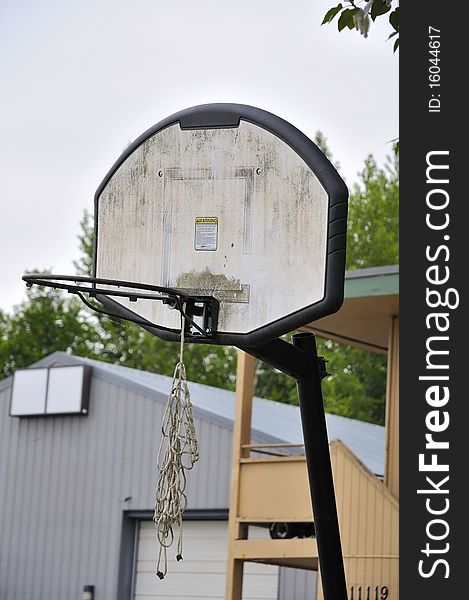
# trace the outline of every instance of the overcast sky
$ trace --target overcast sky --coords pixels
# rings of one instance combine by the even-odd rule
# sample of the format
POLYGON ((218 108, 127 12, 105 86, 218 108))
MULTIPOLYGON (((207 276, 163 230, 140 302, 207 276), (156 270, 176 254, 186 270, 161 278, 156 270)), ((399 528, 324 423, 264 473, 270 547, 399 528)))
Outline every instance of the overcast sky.
POLYGON ((388 141, 398 136, 398 59, 386 38, 390 30, 385 21, 373 24, 368 40, 349 30, 338 34, 336 25, 320 26, 323 16, 336 0, 197 0, 24 0, 20 2, 0 1, 0 179, 1 183, 0 280, 0 308, 8 311, 25 297, 21 276, 26 270, 49 268, 55 273, 74 273, 72 261, 78 258, 79 222, 85 209, 92 212, 94 192, 107 171, 128 143, 161 119, 188 106, 211 102, 236 102, 258 106, 285 118, 312 138, 318 128, 325 134, 347 184, 354 182, 366 156, 372 152, 381 164, 392 149, 388 141))

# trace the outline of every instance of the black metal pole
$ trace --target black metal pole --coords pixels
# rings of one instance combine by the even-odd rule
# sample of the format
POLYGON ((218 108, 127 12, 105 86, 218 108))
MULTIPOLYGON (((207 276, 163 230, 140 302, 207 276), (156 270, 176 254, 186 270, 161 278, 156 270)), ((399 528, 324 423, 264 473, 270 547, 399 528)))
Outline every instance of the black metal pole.
POLYGON ((310 376, 298 378, 297 383, 307 465, 313 510, 324 600, 347 600, 347 593, 333 481, 322 393, 320 363, 317 354, 315 335, 310 332, 293 335, 293 346, 303 351, 309 355, 311 362, 310 376))

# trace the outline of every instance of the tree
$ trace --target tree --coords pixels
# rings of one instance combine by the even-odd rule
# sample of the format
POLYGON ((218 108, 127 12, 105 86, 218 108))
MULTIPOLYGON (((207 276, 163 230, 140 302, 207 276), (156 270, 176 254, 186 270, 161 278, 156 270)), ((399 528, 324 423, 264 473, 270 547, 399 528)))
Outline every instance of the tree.
POLYGON ((79 259, 73 262, 75 268, 78 275, 87 276, 91 276, 93 268, 94 228, 94 220, 92 215, 85 209, 81 222, 80 220, 80 233, 78 237, 79 243, 79 247, 81 254, 79 259))
POLYGON ((321 340, 318 346, 318 352, 327 358, 330 372, 323 384, 326 410, 331 413, 384 425, 385 392, 386 388, 386 358, 382 355, 374 353, 328 340, 321 340))
POLYGON ((94 324, 87 311, 83 309, 80 302, 73 298, 65 298, 59 290, 35 287, 28 290, 28 299, 15 308, 13 315, 9 316, 2 313, 0 319, 0 377, 4 378, 12 374, 15 369, 28 366, 54 351, 64 351, 82 356, 96 356, 96 348, 100 342, 99 335, 94 324))
POLYGON ((378 18, 388 14, 388 18, 392 31, 387 39, 396 38, 392 49, 395 53, 399 46, 399 8, 398 3, 391 0, 358 0, 344 0, 344 4, 340 3, 327 11, 322 22, 322 25, 332 22, 336 16, 339 16, 338 21, 338 28, 339 32, 346 28, 358 30, 364 37, 367 37, 371 23, 378 18), (359 3, 364 4, 363 8, 358 6, 359 3))
POLYGON ((341 170, 340 169, 340 163, 335 161, 332 153, 327 143, 327 139, 322 132, 318 130, 315 134, 313 141, 334 166, 337 171, 341 170))
POLYGON ((359 174, 359 182, 354 184, 350 193, 347 238, 347 269, 397 264, 399 258, 398 226, 399 222, 399 181, 398 162, 396 156, 388 158, 384 168, 379 168, 371 154, 365 161, 365 166, 359 174))

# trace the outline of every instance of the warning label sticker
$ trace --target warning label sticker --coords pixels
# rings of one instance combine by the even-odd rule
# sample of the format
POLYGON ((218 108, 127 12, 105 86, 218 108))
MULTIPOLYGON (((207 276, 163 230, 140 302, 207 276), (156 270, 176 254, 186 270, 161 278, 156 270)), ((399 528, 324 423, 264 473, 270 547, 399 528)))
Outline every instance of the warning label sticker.
POLYGON ((213 251, 217 250, 218 236, 218 217, 196 217, 195 222, 195 251, 213 251))

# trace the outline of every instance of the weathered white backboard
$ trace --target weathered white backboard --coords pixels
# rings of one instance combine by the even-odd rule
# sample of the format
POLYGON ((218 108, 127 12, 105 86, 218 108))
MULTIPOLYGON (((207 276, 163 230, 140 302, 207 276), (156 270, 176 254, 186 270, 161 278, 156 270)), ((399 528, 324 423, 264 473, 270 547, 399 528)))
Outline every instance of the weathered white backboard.
MULTIPOLYGON (((259 344, 337 310, 343 298, 347 193, 345 185, 330 163, 312 142, 291 125, 265 111, 240 105, 205 105, 177 113, 146 132, 121 156, 98 189, 95 200, 95 277, 129 281, 180 289, 188 294, 213 296, 220 301, 218 329, 213 341, 238 345, 259 344)), ((157 325, 154 332, 168 339, 176 339, 180 329, 180 314, 160 302, 139 300, 136 304, 122 298, 110 303, 117 312, 121 306, 157 325)))

